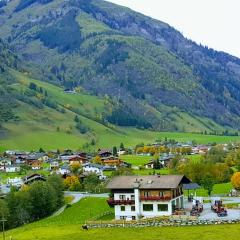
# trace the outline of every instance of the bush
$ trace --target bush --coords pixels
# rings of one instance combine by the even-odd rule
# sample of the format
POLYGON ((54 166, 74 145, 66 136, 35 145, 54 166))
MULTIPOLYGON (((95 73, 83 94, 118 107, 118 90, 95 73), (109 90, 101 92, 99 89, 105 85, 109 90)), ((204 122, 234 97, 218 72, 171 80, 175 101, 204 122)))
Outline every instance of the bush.
POLYGON ((76 125, 76 127, 82 135, 83 134, 84 134, 88 132, 89 130, 89 128, 81 123, 82 122, 78 122, 76 125))

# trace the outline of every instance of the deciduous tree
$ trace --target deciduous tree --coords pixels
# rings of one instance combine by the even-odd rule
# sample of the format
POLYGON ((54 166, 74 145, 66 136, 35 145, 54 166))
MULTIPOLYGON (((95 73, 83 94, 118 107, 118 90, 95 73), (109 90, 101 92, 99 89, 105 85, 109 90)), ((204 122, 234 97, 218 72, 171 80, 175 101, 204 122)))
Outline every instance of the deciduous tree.
POLYGON ((240 172, 235 172, 237 173, 234 173, 231 179, 231 182, 233 186, 236 190, 240 190, 240 172))

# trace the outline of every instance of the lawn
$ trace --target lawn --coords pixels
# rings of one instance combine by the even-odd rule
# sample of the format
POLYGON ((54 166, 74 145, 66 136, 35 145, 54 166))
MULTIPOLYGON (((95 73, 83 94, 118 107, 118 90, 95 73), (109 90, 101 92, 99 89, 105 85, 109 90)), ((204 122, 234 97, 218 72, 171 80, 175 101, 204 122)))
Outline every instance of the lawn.
POLYGON ((147 163, 154 158, 151 156, 147 156, 131 155, 121 155, 120 159, 121 158, 124 161, 130 163, 135 166, 142 166, 147 163))
POLYGON ((188 155, 187 158, 190 159, 192 159, 190 160, 196 163, 199 162, 202 156, 203 155, 197 154, 193 155, 188 155))
POLYGON ((50 218, 9 231, 6 234, 6 240, 12 235, 12 239, 17 240, 79 240, 102 240, 100 239, 109 240, 121 240, 125 239, 138 240, 150 240, 154 239, 173 240, 216 240, 214 239, 223 240, 230 240, 237 239, 240 233, 240 225, 220 225, 188 227, 169 227, 129 228, 96 229, 91 229, 87 231, 82 230, 81 226, 86 220, 110 210, 106 203, 105 199, 97 199, 90 198, 79 201, 80 202, 67 209, 59 216, 50 218))
MULTIPOLYGON (((232 188, 232 184, 230 183, 222 183, 220 184, 215 184, 213 190, 212 195, 218 195, 225 194, 229 194, 229 193, 232 188)), ((199 189, 195 192, 197 192, 197 196, 207 196, 207 191, 203 189, 199 189)), ((184 193, 187 194, 187 191, 184 193)), ((191 191, 190 192, 191 194, 191 191)))

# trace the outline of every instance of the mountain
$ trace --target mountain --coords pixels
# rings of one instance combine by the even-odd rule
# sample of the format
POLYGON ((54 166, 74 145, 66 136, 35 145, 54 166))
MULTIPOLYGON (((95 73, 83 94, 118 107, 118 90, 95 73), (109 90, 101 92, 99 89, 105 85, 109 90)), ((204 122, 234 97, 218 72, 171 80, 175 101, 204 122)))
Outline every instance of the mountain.
MULTIPOLYGON (((103 111, 98 113, 80 112, 91 119, 107 126, 112 124, 120 126, 127 126, 167 131, 216 132, 221 132, 225 129, 237 130, 240 122, 240 60, 223 52, 218 52, 199 45, 185 38, 176 30, 167 24, 150 18, 126 8, 101 0, 12 0, 0 5, 0 37, 18 57, 23 69, 31 77, 61 87, 72 90, 76 89, 104 103, 103 111)), ((96 108, 93 101, 92 109, 96 108)), ((75 110, 82 107, 78 105, 75 110)))

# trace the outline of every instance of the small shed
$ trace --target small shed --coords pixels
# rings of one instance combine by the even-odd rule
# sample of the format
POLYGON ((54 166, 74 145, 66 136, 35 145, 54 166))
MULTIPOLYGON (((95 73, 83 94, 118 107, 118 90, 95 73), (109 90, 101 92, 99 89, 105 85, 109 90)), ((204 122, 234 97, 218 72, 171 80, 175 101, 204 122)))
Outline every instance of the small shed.
POLYGON ((200 186, 196 183, 186 183, 188 184, 183 184, 183 190, 187 190, 188 192, 188 200, 191 201, 192 201, 192 196, 190 196, 190 190, 193 190, 194 191, 194 195, 196 198, 196 190, 200 188, 200 186))

